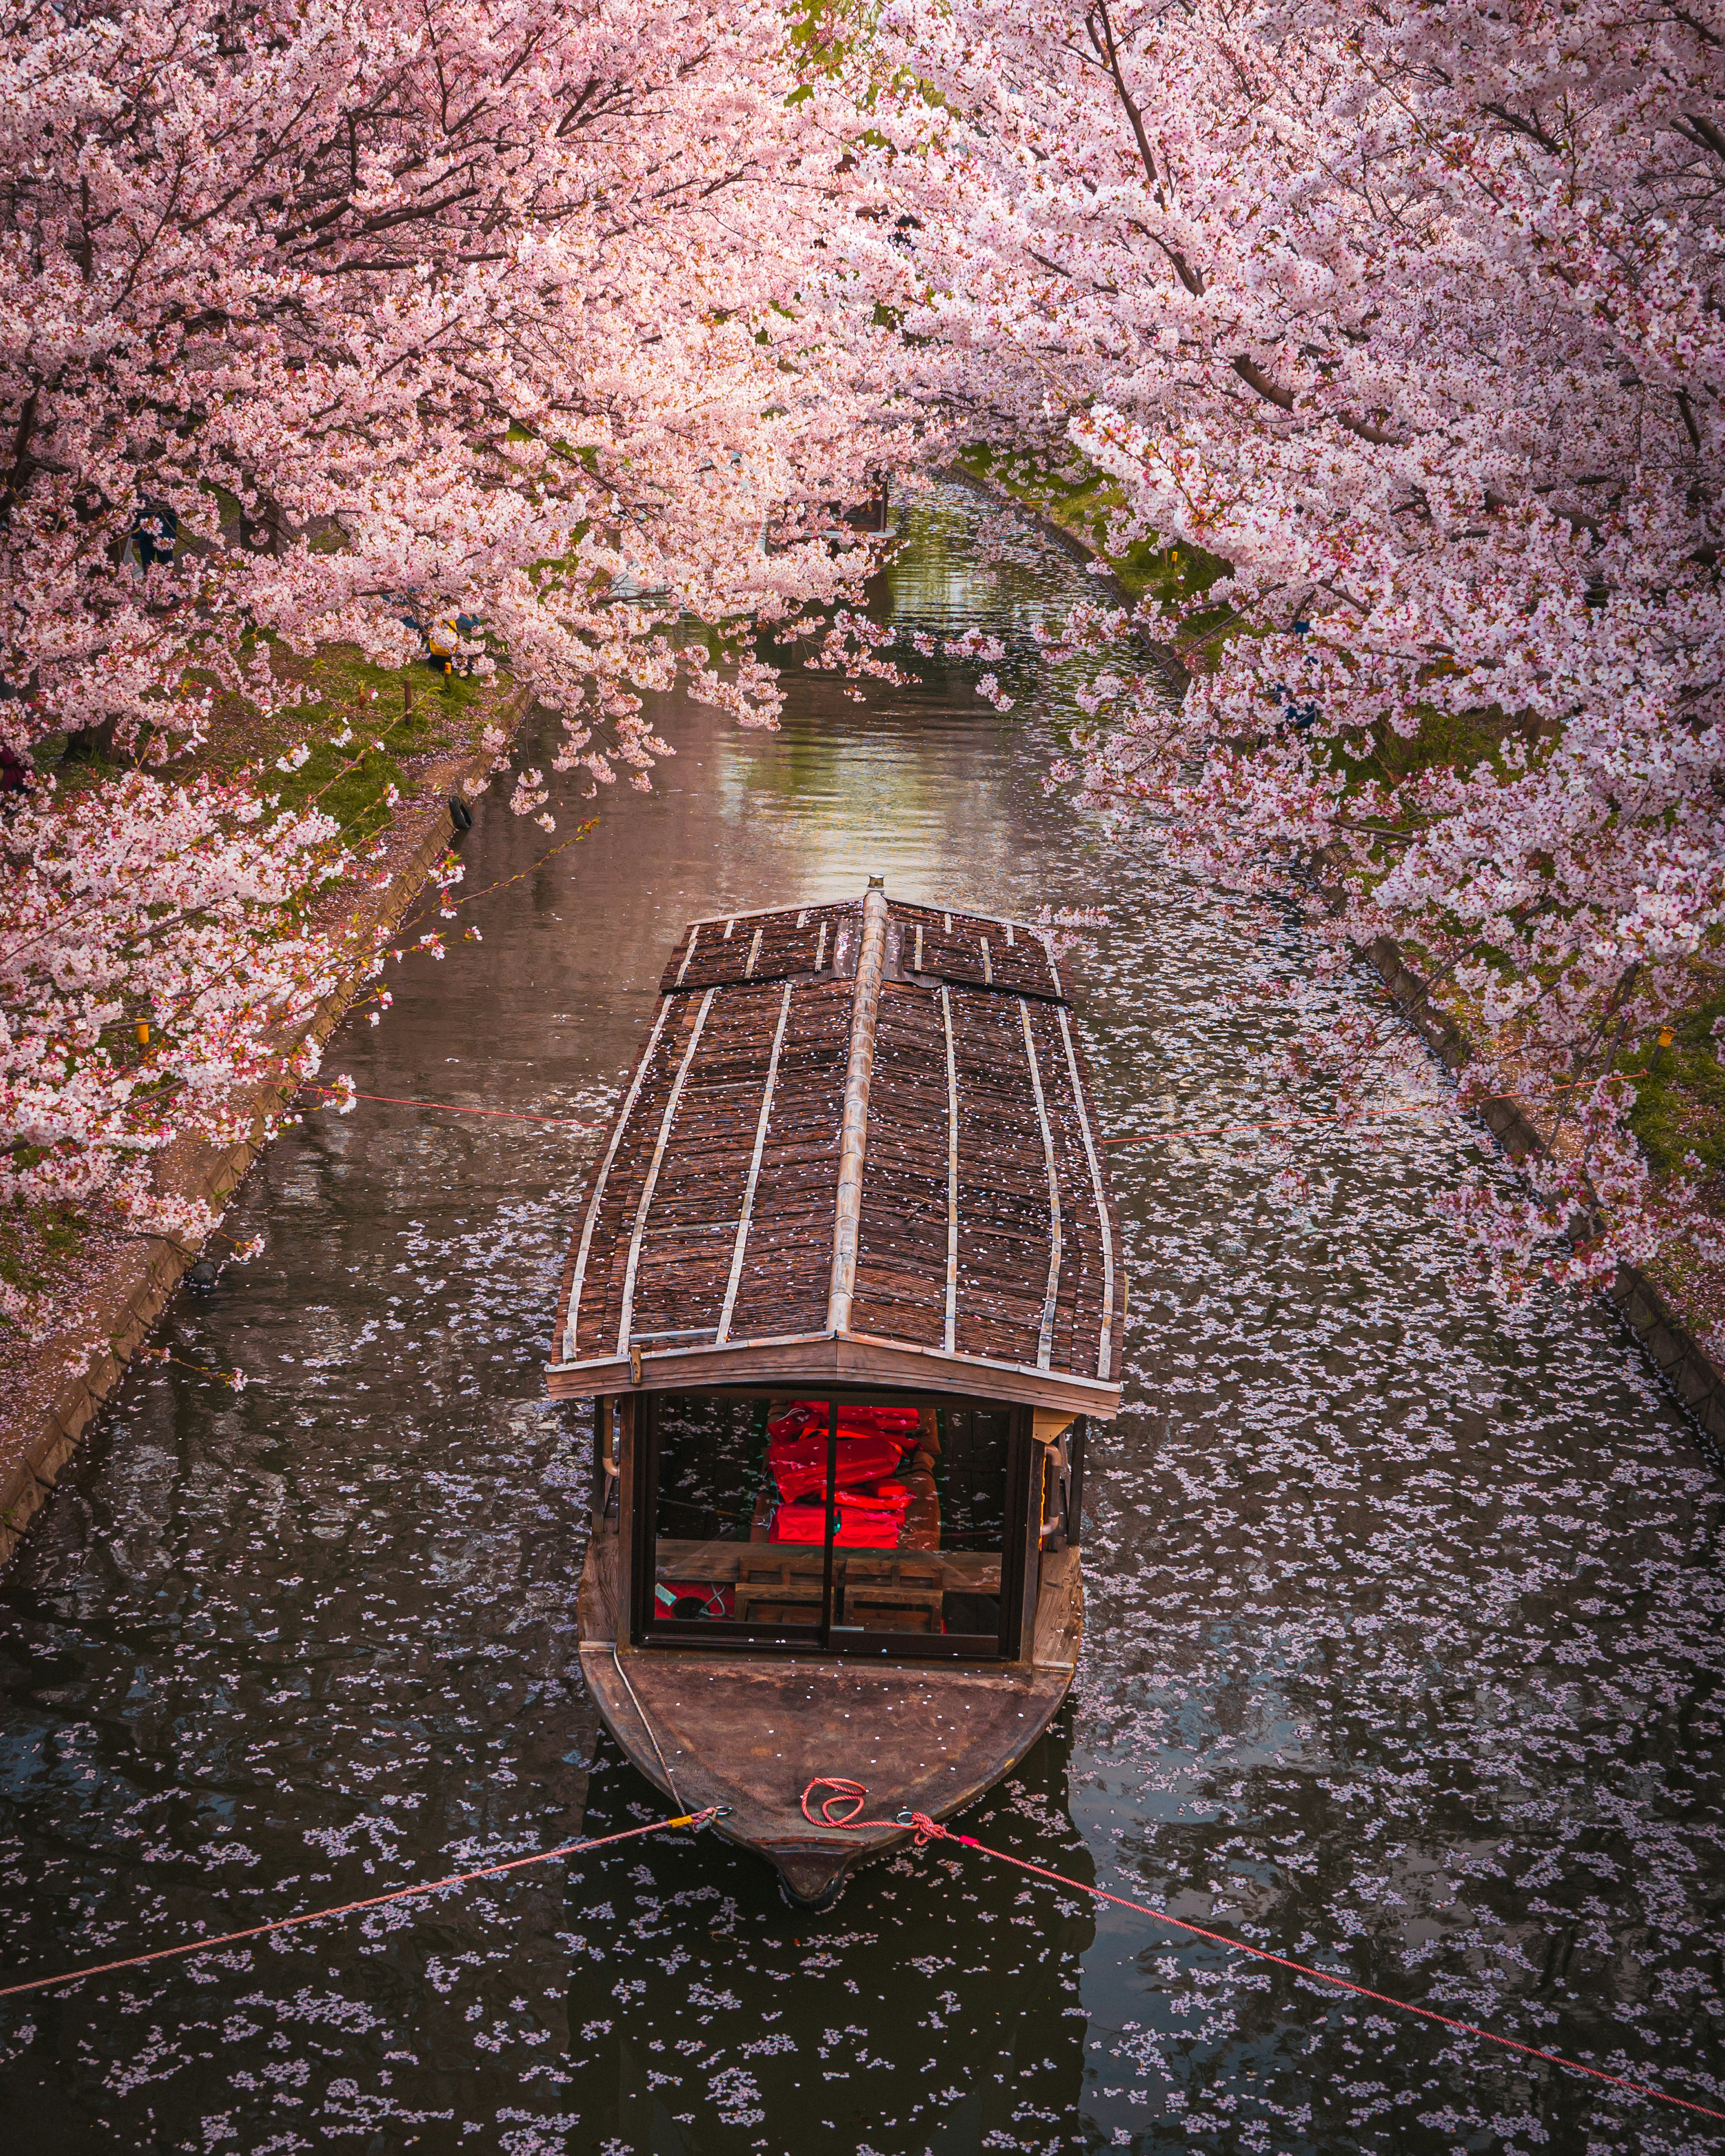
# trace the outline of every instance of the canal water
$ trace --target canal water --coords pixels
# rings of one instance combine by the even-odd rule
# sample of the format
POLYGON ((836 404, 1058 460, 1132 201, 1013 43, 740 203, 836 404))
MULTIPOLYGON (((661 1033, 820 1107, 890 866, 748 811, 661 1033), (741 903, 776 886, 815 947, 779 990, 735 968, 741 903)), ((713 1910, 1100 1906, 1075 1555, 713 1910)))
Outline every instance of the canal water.
MULTIPOLYGON (((1087 1643, 1075 1698, 1017 1775, 965 1817, 977 1838, 1397 1995, 1723 2109, 1721 1488, 1615 1329, 1594 1308, 1540 1301, 1509 1320, 1450 1289, 1456 1259, 1431 1209, 1466 1167, 1470 1142, 1435 1117, 1436 1081, 1411 1046, 1388 1059, 1378 1120, 1343 1131, 1274 1058, 1307 988, 1298 930, 1275 910, 1225 903, 1044 790, 1065 691, 1037 675, 1030 628, 1094 585, 1034 533, 978 547, 979 506, 953 490, 915 506, 877 608, 927 635, 998 634, 1010 713, 978 700, 963 663, 930 661, 910 690, 795 672, 783 730, 763 734, 676 704, 655 721, 678 749, 652 794, 608 792, 591 836, 553 855, 583 812, 570 781, 552 840, 488 800, 466 848, 468 896, 446 960, 406 960, 383 1023, 350 1022, 329 1058, 373 1099, 289 1130, 245 1188, 228 1226, 267 1245, 203 1303, 182 1298, 67 1473, 0 1585, 4 1969, 23 1975, 166 1945, 660 1816, 665 1807, 603 1738, 580 1680, 572 1619, 589 1476, 583 1416, 541 1397, 552 1292, 591 1140, 638 1041, 665 952, 690 916, 854 895, 873 872, 896 894, 1005 912, 1101 908, 1068 955, 1106 1129, 1153 1136, 1111 1155, 1131 1260, 1127 1406, 1095 1450, 1087 1502, 1087 1643), (424 1111, 426 1100, 565 1122, 424 1111)), ((1725 2128, 1562 2074, 942 1847, 864 1873, 825 1916, 786 1907, 764 1866, 686 1831, 213 1956, 0 2005, 0 2118, 31 2152, 490 2151, 703 2156, 1063 2151, 1674 2152, 1725 2147, 1725 2128)))

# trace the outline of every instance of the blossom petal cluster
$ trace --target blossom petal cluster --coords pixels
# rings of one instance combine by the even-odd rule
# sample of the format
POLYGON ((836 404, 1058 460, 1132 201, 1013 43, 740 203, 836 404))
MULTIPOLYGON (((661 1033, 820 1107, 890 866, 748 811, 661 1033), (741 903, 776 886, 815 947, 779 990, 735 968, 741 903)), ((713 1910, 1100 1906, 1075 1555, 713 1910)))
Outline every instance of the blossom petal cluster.
MULTIPOLYGON (((1725 389, 1725 42, 1700 14, 1632 0, 1384 0, 1146 4, 1144 0, 895 0, 884 18, 902 82, 893 154, 923 290, 906 322, 944 357, 937 392, 983 440, 1084 460, 1112 490, 1106 545, 1197 550, 1224 572, 1186 604, 1142 603, 1084 700, 1096 722, 1072 767, 1108 808, 1153 812, 1187 862, 1240 886, 1285 884, 1291 865, 1327 897, 1312 925, 1338 959, 1390 935, 1482 1044, 1465 1098, 1513 1086, 1559 1133, 1558 1159, 1532 1205, 1479 1190, 1463 1208, 1491 1270, 1507 1281, 1555 1234, 1577 1229, 1568 1270, 1590 1281, 1658 1246, 1675 1206, 1686 1233, 1702 1231, 1679 1187, 1656 1194, 1625 1127, 1639 1054, 1673 1014, 1715 987, 1725 941, 1725 595, 1720 586, 1725 389), (1174 710, 1157 674, 1132 657, 1149 639, 1179 654, 1193 679, 1174 710)), ((1348 1077, 1382 1048, 1384 1028, 1369 1024, 1307 1044, 1348 1077)))
MULTIPOLYGON (((250 785, 174 784, 139 771, 113 785, 62 799, 49 788, 0 821, 0 1129, 10 1142, 0 1156, 0 1202, 14 1208, 71 1207, 121 1229, 196 1245, 213 1224, 208 1208, 157 1173, 169 1147, 185 1138, 232 1146, 249 1136, 259 1089, 317 1065, 301 1036, 319 1004, 336 986, 340 945, 313 916, 317 896, 346 862, 332 821, 317 810, 264 812, 250 785)), ((29 1287, 0 1280, 0 1317, 33 1330, 54 1309, 29 1287)))
POLYGON ((568 724, 597 781, 642 754, 629 687, 660 687, 675 659, 662 628, 686 613, 717 622, 846 589, 832 546, 805 533, 821 505, 857 499, 901 448, 892 398, 898 342, 830 233, 869 207, 851 143, 861 118, 795 59, 779 12, 755 2, 638 8, 341 0, 244 12, 194 0, 170 10, 13 8, 0 23, 0 408, 9 471, 0 483, 0 729, 12 742, 93 726, 172 745, 201 726, 213 685, 256 689, 271 644, 307 654, 336 641, 398 665, 429 635, 482 668, 497 652, 568 724))
MULTIPOLYGON (((641 787, 668 747, 644 718, 644 698, 681 680, 748 724, 773 724, 780 692, 750 629, 854 598, 875 551, 845 520, 889 466, 914 459, 926 418, 901 402, 906 348, 881 304, 904 280, 896 256, 850 241, 877 208, 861 113, 834 74, 807 62, 783 10, 765 0, 546 7, 542 0, 326 0, 44 8, 13 0, 0 26, 0 1197, 167 1219, 146 1164, 173 1137, 216 1131, 331 983, 332 937, 304 908, 338 863, 331 829, 274 813, 267 790, 311 755, 294 711, 320 696, 319 657, 338 647, 390 669, 433 659, 482 679, 500 669, 563 723, 554 767, 641 787), (187 774, 231 771, 235 711, 265 718, 251 792, 187 774), (57 794, 44 778, 66 743, 90 749, 108 776, 57 794)), ((552 830, 543 773, 531 773, 511 804, 552 830)))

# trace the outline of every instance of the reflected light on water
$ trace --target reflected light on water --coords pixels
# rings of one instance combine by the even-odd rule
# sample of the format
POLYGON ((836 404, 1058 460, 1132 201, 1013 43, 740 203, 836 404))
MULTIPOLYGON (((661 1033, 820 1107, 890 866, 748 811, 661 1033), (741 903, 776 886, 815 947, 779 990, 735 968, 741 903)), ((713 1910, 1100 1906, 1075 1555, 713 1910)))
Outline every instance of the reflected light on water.
MULTIPOLYGON (((1348 1132, 1266 1075, 1281 1013, 1253 989, 1301 983, 1299 934, 1281 915, 1195 889, 1044 793, 1062 692, 1035 673, 1030 629, 1094 585, 1034 534, 993 566, 975 560, 976 504, 951 490, 918 506, 875 607, 942 638, 980 626, 1007 643, 1010 716, 991 711, 957 663, 851 703, 832 677, 795 670, 783 729, 752 733, 680 703, 653 715, 677 751, 651 798, 608 790, 593 837, 533 871, 544 839, 488 798, 466 850, 470 890, 531 871, 469 908, 485 939, 403 967, 385 1024, 347 1029, 327 1060, 365 1092, 600 1118, 634 1053, 665 952, 691 916, 852 895, 875 873, 896 894, 1011 914, 1101 903, 1111 917, 1067 957, 1106 1126, 1210 1132, 1112 1155, 1132 1266, 1127 1407, 1092 1456, 1086 1654, 1076 1699, 1016 1776, 964 1820, 992 1843, 1464 2017, 1716 2099, 1720 2090, 1720 1493, 1620 1337, 1592 1308, 1537 1305, 1512 1321, 1452 1299, 1430 1202, 1461 1169, 1466 1137, 1416 1118, 1348 1132), (1218 1127, 1312 1113, 1312 1123, 1216 1136, 1218 1127)), ((177 1367, 135 1367, 3 1580, 5 1965, 33 1972, 223 1928, 634 1822, 665 1808, 602 1738, 581 1681, 572 1618, 589 1477, 583 1418, 542 1399, 553 1288, 593 1140, 576 1132, 368 1103, 285 1132, 226 1224, 268 1248, 204 1303, 177 1302, 159 1337, 184 1364, 248 1371, 243 1395, 177 1367)), ((867 1871, 825 1917, 784 1907, 764 1866, 685 1835, 172 1969, 135 1974, 0 2013, 0 2088, 13 2135, 33 2151, 293 2149, 711 2152, 1076 2150, 1503 2152, 1697 2149, 1696 2128, 1251 1967, 942 1851, 867 1871)), ((1386 1075, 1386 1098, 1435 1100, 1438 1083, 1413 1047, 1386 1075)))

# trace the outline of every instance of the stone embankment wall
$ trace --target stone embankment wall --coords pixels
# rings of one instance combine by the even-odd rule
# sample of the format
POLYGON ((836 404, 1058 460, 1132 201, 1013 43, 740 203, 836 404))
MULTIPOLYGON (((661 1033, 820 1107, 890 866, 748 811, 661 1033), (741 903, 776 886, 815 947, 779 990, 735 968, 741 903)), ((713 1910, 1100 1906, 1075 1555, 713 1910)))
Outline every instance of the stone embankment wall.
MULTIPOLYGON (((1675 1399, 1694 1424, 1704 1452, 1715 1469, 1725 1475, 1725 1377, 1651 1280, 1637 1268, 1623 1265, 1608 1292, 1608 1299, 1675 1399)), ((1359 953, 1378 976, 1399 1012, 1449 1070, 1458 1072, 1471 1056, 1471 1045, 1461 1028, 1431 1001, 1427 985, 1409 965, 1394 939, 1384 936, 1359 953)), ((1506 1157, 1514 1163, 1545 1151, 1544 1143, 1516 1101, 1507 1097, 1483 1102, 1479 1114, 1506 1157)), ((1082 537, 1018 500, 1009 490, 961 469, 948 475, 1022 514, 1078 558, 1096 560, 1096 552, 1082 537)), ((1173 655, 1160 646, 1151 646, 1147 655, 1174 701, 1183 697, 1188 677, 1173 655)), ((1129 596, 1117 588, 1116 598, 1130 605, 1129 596)))
MULTIPOLYGON (((1608 1291, 1608 1298, 1679 1404, 1695 1421, 1713 1467, 1725 1472, 1725 1375, 1697 1342, 1653 1283, 1636 1268, 1623 1265, 1608 1291)), ((1394 939, 1384 936, 1361 953, 1379 976, 1396 1007, 1448 1069, 1457 1072, 1471 1058, 1471 1046, 1461 1029, 1431 1001, 1426 984, 1408 964, 1394 939)), ((1504 1096, 1485 1101, 1477 1111, 1505 1155, 1514 1163, 1545 1152, 1544 1143, 1515 1100, 1504 1096)))
MULTIPOLYGON (((12 1387, 0 1424, 0 1565, 7 1561, 131 1357, 143 1342, 198 1253, 153 1236, 125 1243, 91 1284, 80 1285, 76 1320, 40 1344, 23 1378, 12 1387)), ((398 925, 452 838, 449 794, 486 774, 493 759, 484 752, 455 756, 425 772, 415 797, 397 810, 389 839, 390 882, 384 891, 366 894, 354 923, 356 952, 368 950, 398 925)), ((265 1123, 285 1111, 295 1086, 270 1086, 252 1097, 249 1136, 229 1148, 184 1140, 164 1154, 160 1173, 169 1188, 218 1207, 238 1185, 265 1144, 265 1123)), ((302 1038, 323 1045, 333 1033, 362 982, 362 968, 348 977, 324 1000, 302 1038)), ((502 706, 495 721, 512 735, 526 706, 518 694, 502 706)))

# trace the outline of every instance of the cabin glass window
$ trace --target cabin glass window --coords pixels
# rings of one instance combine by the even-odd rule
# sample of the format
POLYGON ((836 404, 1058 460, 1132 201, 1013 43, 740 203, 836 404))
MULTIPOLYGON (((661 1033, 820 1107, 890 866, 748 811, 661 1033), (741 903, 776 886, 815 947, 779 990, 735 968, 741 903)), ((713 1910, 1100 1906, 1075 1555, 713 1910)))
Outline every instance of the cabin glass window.
POLYGON ((1018 1583, 1011 1553, 1024 1543, 1021 1481, 1028 1477, 1022 1412, 996 1404, 895 1395, 821 1396, 786 1394, 654 1395, 645 1416, 640 1625, 649 1635, 818 1645, 825 1651, 994 1656, 1009 1651, 1018 1583))
POLYGON ((765 1400, 687 1394, 665 1396, 654 1402, 653 1562, 648 1623, 814 1630, 821 1622, 824 1578, 821 1548, 789 1553, 800 1562, 786 1563, 776 1599, 757 1599, 748 1558, 761 1507, 768 1444, 769 1404, 765 1400))

